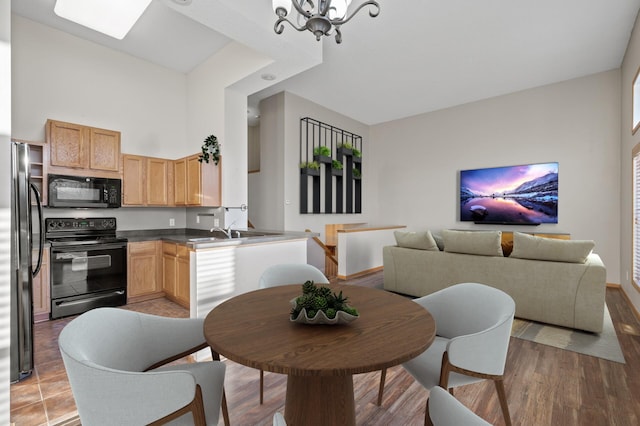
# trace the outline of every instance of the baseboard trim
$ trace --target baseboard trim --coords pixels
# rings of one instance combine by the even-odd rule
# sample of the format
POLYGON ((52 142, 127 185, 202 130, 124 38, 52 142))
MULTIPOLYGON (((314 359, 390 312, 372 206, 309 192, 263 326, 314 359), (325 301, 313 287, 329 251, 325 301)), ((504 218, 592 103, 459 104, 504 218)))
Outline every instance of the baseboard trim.
POLYGON ((343 280, 347 280, 359 277, 366 275, 383 270, 383 266, 379 266, 374 268, 358 272, 359 273, 352 274, 347 276, 343 275, 337 275, 337 278, 343 280))
POLYGON ((640 322, 640 313, 636 308, 625 290, 621 285, 617 285, 617 287, 622 293, 623 296, 638 322, 640 322))

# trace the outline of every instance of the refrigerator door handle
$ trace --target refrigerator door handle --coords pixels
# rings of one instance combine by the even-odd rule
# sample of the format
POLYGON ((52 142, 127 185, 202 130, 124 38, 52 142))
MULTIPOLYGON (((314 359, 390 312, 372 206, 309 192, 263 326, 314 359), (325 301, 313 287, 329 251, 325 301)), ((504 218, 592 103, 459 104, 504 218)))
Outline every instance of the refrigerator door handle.
POLYGON ((39 225, 39 241, 38 260, 36 266, 32 271, 32 276, 34 277, 38 274, 40 270, 42 265, 45 234, 44 224, 43 209, 41 196, 39 191, 37 187, 31 182, 30 186, 35 196, 36 203, 38 211, 39 225))

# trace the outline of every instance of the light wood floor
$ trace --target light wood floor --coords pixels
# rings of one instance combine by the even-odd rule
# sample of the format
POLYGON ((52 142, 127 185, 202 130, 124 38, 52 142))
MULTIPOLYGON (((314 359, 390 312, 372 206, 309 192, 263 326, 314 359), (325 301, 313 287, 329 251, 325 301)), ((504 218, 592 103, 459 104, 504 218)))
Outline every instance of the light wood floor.
MULTIPOLYGON (((620 364, 515 338, 511 339, 507 362, 505 388, 514 425, 640 425, 640 326, 620 290, 607 289, 607 302, 627 364, 620 364)), ((57 336, 69 318, 36 325, 36 373, 32 378, 11 387, 11 421, 18 425, 60 424, 76 415, 74 403, 57 347, 57 336)), ((368 373, 354 376, 357 423, 361 425, 422 425, 424 417, 424 408, 428 393, 399 366, 388 371, 383 404, 379 407, 375 404, 380 373, 368 373)), ((287 377, 272 373, 265 373, 265 403, 260 406, 258 398, 259 371, 227 361, 226 389, 232 426, 270 425, 274 411, 283 411, 287 377)), ((504 424, 494 387, 491 383, 481 383, 456 389, 455 396, 487 421, 497 425, 504 424)), ((187 311, 163 299, 126 306, 127 308, 161 315, 187 316, 187 311)), ((382 273, 377 273, 347 282, 350 284, 381 287, 382 273)))

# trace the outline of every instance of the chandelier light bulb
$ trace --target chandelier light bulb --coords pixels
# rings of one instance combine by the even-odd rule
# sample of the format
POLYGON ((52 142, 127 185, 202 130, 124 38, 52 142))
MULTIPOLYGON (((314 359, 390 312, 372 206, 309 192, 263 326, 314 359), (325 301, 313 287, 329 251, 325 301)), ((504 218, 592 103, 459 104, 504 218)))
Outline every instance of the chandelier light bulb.
POLYGON ((286 16, 290 13, 292 5, 292 0, 272 0, 272 6, 275 13, 279 16, 280 16, 279 11, 279 9, 284 10, 286 13, 282 16, 286 16))
POLYGON ((333 20, 336 19, 343 19, 346 14, 348 5, 346 0, 332 0, 330 9, 328 15, 329 19, 333 20))

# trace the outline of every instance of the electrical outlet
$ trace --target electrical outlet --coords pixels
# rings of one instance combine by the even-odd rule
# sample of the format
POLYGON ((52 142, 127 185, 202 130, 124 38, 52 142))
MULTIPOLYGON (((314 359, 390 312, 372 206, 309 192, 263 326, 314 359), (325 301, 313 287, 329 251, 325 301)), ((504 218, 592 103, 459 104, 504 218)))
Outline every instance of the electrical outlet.
POLYGON ((196 217, 196 223, 200 223, 200 217, 198 214, 196 217))
POLYGON ((175 226, 175 220, 174 218, 170 218, 169 221, 169 226, 175 226))
POLYGON ((214 227, 218 227, 219 225, 219 220, 218 218, 214 218, 213 224, 214 222, 214 227))

